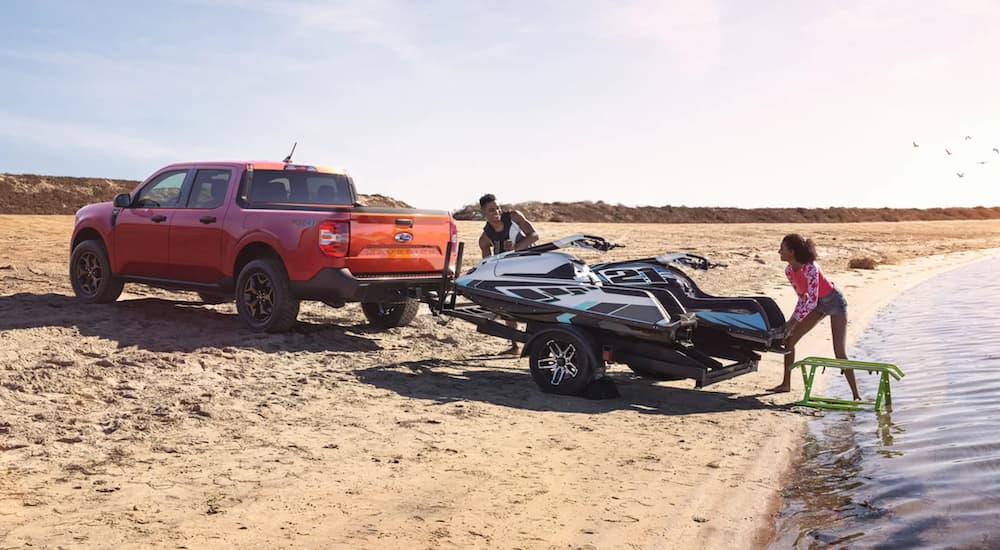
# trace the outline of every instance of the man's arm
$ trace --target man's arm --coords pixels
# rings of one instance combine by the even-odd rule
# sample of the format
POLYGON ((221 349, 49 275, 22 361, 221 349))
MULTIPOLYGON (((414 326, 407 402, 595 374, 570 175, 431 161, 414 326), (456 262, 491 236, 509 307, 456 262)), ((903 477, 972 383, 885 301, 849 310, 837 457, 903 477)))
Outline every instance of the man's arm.
POLYGON ((510 213, 511 220, 519 226, 526 237, 514 245, 514 250, 522 250, 531 247, 538 241, 539 237, 532 223, 528 220, 517 210, 512 210, 510 213))
POLYGON ((492 255, 492 241, 484 231, 480 235, 478 243, 482 253, 482 258, 484 259, 492 255))

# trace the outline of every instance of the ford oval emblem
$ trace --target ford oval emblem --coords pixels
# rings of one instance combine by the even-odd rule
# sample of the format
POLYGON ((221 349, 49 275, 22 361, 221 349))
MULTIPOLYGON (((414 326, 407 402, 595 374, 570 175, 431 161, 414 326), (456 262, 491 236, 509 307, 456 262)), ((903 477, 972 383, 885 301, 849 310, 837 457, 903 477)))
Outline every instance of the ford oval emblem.
POLYGON ((413 239, 413 234, 406 232, 402 232, 396 234, 394 238, 398 242, 403 243, 407 243, 413 239))

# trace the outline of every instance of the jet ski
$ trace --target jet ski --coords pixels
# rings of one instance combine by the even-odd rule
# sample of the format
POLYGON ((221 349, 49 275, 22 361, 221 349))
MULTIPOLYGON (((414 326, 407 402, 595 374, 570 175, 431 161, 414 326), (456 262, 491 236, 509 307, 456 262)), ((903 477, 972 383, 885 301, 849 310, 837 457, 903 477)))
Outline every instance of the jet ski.
POLYGON ((689 339, 688 333, 697 323, 669 293, 654 289, 607 284, 586 264, 578 258, 558 249, 577 246, 606 250, 617 246, 602 239, 586 241, 583 235, 572 236, 516 252, 508 252, 487 258, 455 279, 458 292, 484 308, 499 314, 504 318, 531 323, 559 323, 615 332, 622 335, 660 343, 671 343, 678 339, 689 339))
POLYGON ((664 290, 670 293, 687 312, 694 313, 698 323, 691 340, 700 350, 723 356, 730 349, 783 352, 784 316, 774 300, 766 296, 718 297, 707 294, 678 265, 700 271, 726 266, 712 263, 705 257, 687 253, 669 253, 650 258, 592 265, 591 269, 605 286, 664 290))
POLYGON ((780 351, 785 319, 776 303, 768 297, 715 297, 704 292, 679 266, 702 270, 720 267, 701 256, 684 253, 664 254, 653 258, 589 265, 564 250, 574 247, 606 252, 620 246, 597 236, 576 234, 549 243, 488 257, 454 279, 454 291, 474 303, 474 307, 452 308, 447 313, 478 324, 480 332, 523 341, 535 380, 544 391, 571 394, 593 378, 602 376, 605 363, 622 362, 641 375, 664 379, 694 378, 697 388, 756 369, 760 351, 780 351), (496 322, 496 318, 525 322, 524 333, 496 322), (567 357, 576 362, 566 369, 567 357), (588 365, 583 373, 577 363, 588 365), (736 361, 727 365, 720 360, 736 361))

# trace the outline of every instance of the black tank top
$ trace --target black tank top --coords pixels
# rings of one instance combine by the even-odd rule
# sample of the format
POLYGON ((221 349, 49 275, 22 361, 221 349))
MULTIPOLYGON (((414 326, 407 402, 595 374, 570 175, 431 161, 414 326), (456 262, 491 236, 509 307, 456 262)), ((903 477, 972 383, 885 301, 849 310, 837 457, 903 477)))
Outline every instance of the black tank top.
MULTIPOLYGON (((488 221, 484 226, 484 231, 491 241, 492 245, 492 252, 494 255, 504 251, 503 246, 503 242, 509 240, 510 231, 513 223, 510 212, 503 212, 501 215, 501 221, 503 224, 503 229, 497 232, 488 221)), ((525 238, 523 231, 519 231, 516 237, 515 245, 525 238)))

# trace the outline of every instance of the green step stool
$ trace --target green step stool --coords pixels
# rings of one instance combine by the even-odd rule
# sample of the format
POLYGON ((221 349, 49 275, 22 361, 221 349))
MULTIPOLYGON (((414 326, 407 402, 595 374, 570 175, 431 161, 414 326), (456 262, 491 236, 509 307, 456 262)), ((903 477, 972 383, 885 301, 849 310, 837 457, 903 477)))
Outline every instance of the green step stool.
POLYGON ((796 404, 812 407, 833 410, 855 411, 862 410, 867 405, 873 405, 875 411, 880 411, 884 402, 886 408, 891 409, 891 397, 890 376, 898 381, 905 375, 897 366, 885 363, 868 362, 818 357, 808 357, 792 364, 792 368, 801 368, 805 390, 803 399, 796 404), (878 372, 880 377, 878 389, 875 401, 857 401, 815 396, 811 394, 817 367, 828 367, 842 370, 863 370, 869 373, 878 372))

